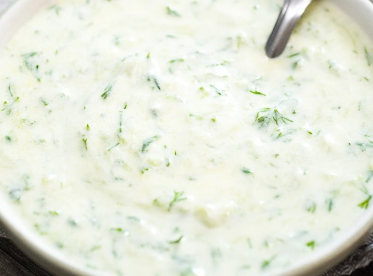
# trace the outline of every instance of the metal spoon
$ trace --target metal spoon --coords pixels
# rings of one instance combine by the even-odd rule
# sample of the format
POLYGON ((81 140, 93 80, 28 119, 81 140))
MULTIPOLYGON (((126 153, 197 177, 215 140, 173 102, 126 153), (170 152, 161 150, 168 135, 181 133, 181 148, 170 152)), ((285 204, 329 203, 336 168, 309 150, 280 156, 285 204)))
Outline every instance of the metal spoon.
POLYGON ((282 54, 286 46, 292 32, 296 24, 305 11, 312 1, 313 0, 286 0, 282 8, 274 28, 268 40, 265 48, 267 56, 270 58, 275 58, 282 54))

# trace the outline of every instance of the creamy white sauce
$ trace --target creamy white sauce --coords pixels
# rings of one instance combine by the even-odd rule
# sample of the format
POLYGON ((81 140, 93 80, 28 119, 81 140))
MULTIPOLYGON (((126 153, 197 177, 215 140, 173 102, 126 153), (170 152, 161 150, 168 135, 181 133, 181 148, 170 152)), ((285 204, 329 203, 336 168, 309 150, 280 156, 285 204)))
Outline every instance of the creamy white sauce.
POLYGON ((335 7, 323 1, 317 1, 299 25, 282 57, 270 61, 264 55, 264 45, 279 11, 281 0, 221 0, 181 1, 70 0, 62 1, 42 12, 21 29, 8 46, 0 61, 0 171, 0 187, 31 228, 66 255, 90 269, 113 275, 170 276, 193 276, 260 275, 289 267, 310 256, 337 238, 360 218, 369 206, 373 189, 373 92, 373 47, 366 35, 335 7))

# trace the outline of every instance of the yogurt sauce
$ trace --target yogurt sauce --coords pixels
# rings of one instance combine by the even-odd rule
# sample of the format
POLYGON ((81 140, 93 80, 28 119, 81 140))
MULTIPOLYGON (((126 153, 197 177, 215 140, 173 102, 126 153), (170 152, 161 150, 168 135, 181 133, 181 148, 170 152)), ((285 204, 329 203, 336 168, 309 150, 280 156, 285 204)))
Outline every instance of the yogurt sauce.
POLYGON ((8 46, 1 59, 0 78, 0 150, 1 190, 24 219, 26 225, 67 256, 102 275, 191 276, 261 275, 284 269, 315 254, 350 228, 370 207, 373 190, 373 92, 373 44, 349 18, 327 1, 317 1, 301 22, 282 57, 271 61, 264 56, 264 45, 282 4, 281 0, 222 0, 216 1, 148 0, 61 0, 43 11, 21 29, 8 46))

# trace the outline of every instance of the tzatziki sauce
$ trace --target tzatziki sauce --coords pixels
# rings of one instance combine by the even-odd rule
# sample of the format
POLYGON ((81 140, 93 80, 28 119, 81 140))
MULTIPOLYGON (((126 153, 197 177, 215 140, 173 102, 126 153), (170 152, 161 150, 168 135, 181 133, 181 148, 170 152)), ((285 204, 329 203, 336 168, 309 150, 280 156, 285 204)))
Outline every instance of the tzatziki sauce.
POLYGON ((370 208, 373 190, 373 42, 349 17, 328 1, 315 1, 297 26, 283 55, 275 60, 265 57, 264 46, 282 5, 281 0, 156 0, 60 0, 40 12, 14 36, 0 57, 0 189, 23 220, 26 228, 42 237, 49 246, 99 275, 124 276, 259 276, 285 270, 315 255, 350 229, 370 208))

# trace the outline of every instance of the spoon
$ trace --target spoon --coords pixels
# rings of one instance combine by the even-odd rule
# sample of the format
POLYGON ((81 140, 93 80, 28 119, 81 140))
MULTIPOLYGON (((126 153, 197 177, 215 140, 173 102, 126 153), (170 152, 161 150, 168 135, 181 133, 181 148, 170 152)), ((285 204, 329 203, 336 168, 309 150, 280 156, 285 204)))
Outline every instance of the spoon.
POLYGON ((286 46, 292 32, 296 24, 305 11, 312 1, 313 0, 286 0, 282 8, 274 28, 268 40, 265 48, 267 56, 270 58, 275 58, 282 54, 286 46))

